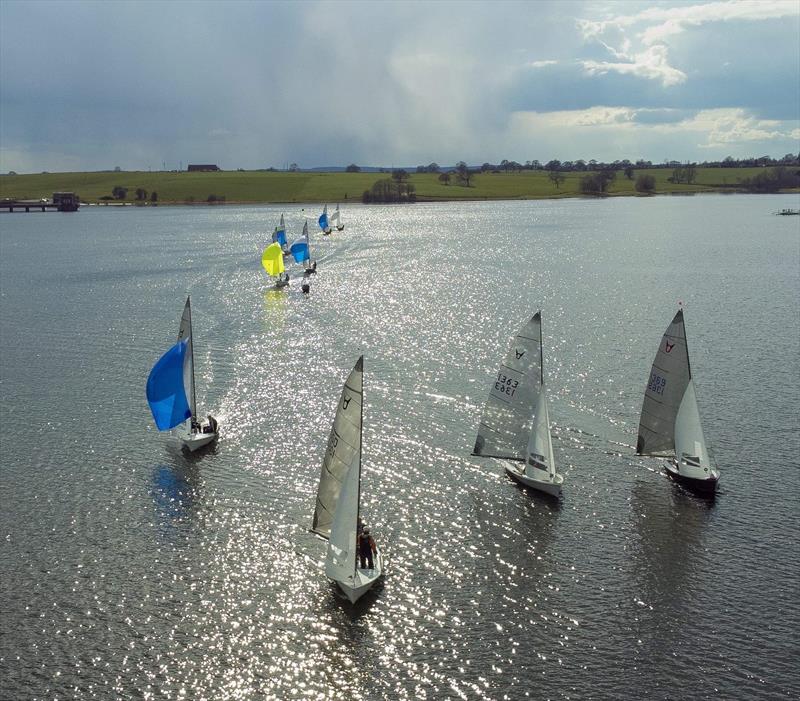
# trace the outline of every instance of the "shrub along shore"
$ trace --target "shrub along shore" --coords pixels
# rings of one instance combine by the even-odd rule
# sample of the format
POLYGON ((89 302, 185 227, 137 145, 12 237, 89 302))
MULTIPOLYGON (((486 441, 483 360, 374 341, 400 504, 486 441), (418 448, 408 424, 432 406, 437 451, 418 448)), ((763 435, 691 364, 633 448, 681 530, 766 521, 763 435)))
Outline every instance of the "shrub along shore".
MULTIPOLYGON (((0 199, 30 199, 51 198, 53 192, 77 192, 84 203, 185 204, 337 203, 361 202, 365 192, 371 190, 378 181, 393 178, 390 172, 360 172, 356 173, 240 171, 200 172, 122 172, 50 173, 0 176, 0 199)), ((518 172, 479 172, 471 174, 468 186, 453 177, 448 185, 435 173, 410 173, 404 182, 411 185, 417 202, 562 198, 588 196, 582 181, 588 174, 584 172, 564 172, 555 180, 544 170, 525 170, 518 172)), ((754 179, 765 177, 772 169, 759 167, 743 168, 697 167, 692 182, 674 182, 672 168, 635 169, 629 178, 621 169, 607 185, 605 196, 618 196, 652 194, 687 194, 711 192, 752 192, 754 179), (637 192, 636 185, 645 175, 652 186, 646 193, 637 192)))

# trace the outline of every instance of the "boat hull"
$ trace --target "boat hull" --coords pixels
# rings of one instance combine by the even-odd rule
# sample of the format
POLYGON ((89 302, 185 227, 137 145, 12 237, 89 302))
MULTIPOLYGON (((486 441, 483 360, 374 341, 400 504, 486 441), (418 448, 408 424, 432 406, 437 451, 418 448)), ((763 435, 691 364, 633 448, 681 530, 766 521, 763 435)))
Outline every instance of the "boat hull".
POLYGON ((538 480, 528 476, 521 472, 513 465, 505 464, 506 473, 516 481, 524 486, 537 490, 554 497, 559 497, 562 493, 563 476, 555 474, 553 481, 538 480))
POLYGON ((382 576, 383 565, 380 550, 377 550, 373 557, 374 568, 372 570, 357 568, 354 576, 344 581, 340 580, 334 580, 340 590, 348 599, 351 603, 355 604, 382 576))
POLYGON ((674 481, 684 487, 699 495, 712 497, 715 495, 717 486, 720 476, 712 472, 710 477, 704 478, 693 477, 681 474, 677 469, 673 461, 665 463, 665 470, 668 476, 674 481))
POLYGON ((217 439, 219 433, 215 432, 210 433, 194 432, 190 435, 184 434, 180 436, 182 443, 189 451, 193 452, 208 445, 217 439))

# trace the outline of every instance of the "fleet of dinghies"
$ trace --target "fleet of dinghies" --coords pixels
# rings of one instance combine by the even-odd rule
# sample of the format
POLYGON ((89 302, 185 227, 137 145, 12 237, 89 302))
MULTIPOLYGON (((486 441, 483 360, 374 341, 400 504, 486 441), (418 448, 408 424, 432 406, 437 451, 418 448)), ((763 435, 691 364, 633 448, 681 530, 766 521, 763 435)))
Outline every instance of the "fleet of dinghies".
MULTIPOLYGON (((555 498, 561 497, 564 477, 556 471, 545 378, 541 311, 537 311, 515 335, 491 385, 478 427, 472 456, 499 460, 508 475, 520 484, 555 498)), ((384 561, 367 530, 361 531, 360 497, 362 484, 363 360, 361 356, 345 381, 335 414, 322 464, 311 531, 327 541, 324 572, 353 604, 382 577, 384 561), (365 557, 363 543, 369 544, 365 557)), ((668 458, 664 466, 668 476, 693 492, 705 496, 714 496, 720 475, 705 442, 688 354, 683 309, 679 309, 659 344, 644 395, 635 454, 668 458)), ((146 395, 156 426, 161 432, 174 429, 185 447, 192 452, 217 440, 219 426, 215 417, 200 418, 197 411, 191 302, 188 296, 180 321, 177 341, 155 362, 146 382, 146 395)), ((278 279, 276 286, 289 284, 284 265, 284 249, 304 270, 304 286, 317 264, 312 264, 307 221, 300 236, 288 247, 283 216, 261 258, 267 274, 278 279)), ((327 207, 318 221, 322 230, 327 223, 327 207)), ((338 204, 334 221, 341 223, 338 204)))

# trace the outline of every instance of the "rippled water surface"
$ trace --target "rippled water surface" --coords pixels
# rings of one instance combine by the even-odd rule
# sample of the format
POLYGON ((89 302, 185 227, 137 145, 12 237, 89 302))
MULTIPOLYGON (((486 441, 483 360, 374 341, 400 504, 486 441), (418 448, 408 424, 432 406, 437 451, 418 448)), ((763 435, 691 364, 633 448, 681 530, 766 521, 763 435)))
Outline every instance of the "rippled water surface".
POLYGON ((317 206, 87 209, 75 214, 0 214, 0 426, 0 698, 372 699, 799 698, 800 415, 798 411, 800 262, 800 218, 772 216, 772 211, 799 205, 796 196, 702 197, 417 205, 410 208, 343 206, 344 232, 312 239, 320 267, 308 298, 297 289, 269 291, 259 255, 282 211, 293 235, 317 206), (360 354, 366 356, 363 510, 387 557, 386 579, 354 608, 340 602, 319 568, 325 544, 308 534, 320 464, 342 382, 360 354), (498 463, 469 457, 480 412, 494 372, 517 328, 541 307, 556 459, 566 479, 563 499, 556 503, 514 486, 498 463), (722 472, 719 496, 712 504, 690 496, 664 478, 659 461, 633 456, 642 393, 655 349, 680 300, 684 303, 690 353, 706 434, 722 472), (144 397, 145 378, 156 358, 174 341, 186 293, 192 293, 199 406, 219 417, 223 434, 216 448, 187 456, 173 436, 155 431, 144 397))

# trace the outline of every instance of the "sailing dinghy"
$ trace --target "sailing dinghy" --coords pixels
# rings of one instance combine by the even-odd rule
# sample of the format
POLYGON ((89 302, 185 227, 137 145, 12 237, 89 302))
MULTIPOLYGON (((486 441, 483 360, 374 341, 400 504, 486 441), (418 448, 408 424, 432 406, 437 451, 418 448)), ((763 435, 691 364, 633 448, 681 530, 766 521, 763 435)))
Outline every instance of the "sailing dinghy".
POLYGON ((302 235, 291 244, 290 251, 296 263, 304 265, 304 276, 308 276, 316 273, 316 262, 312 263, 310 253, 310 245, 308 229, 308 225, 305 221, 302 235))
POLYGON ((272 241, 279 244, 282 250, 284 256, 288 256, 290 252, 287 241, 285 223, 283 214, 281 214, 279 225, 276 227, 272 237, 272 241))
POLYGON ((345 382, 337 408, 322 466, 317 498, 311 530, 328 541, 325 563, 325 574, 335 582, 351 603, 355 603, 382 575, 382 557, 379 549, 373 553, 373 569, 359 567, 358 550, 358 526, 360 514, 360 498, 362 451, 363 397, 363 355, 358 361, 345 382))
POLYGON ((218 422, 210 413, 206 419, 199 419, 197 411, 193 350, 193 341, 190 297, 187 298, 180 324, 177 343, 162 356, 152 369, 147 382, 147 398, 156 424, 159 430, 169 430, 176 427, 178 436, 190 451, 194 451, 214 441, 218 435, 218 422))
POLYGON ((274 242, 266 247, 262 255, 262 265, 268 274, 276 280, 274 287, 277 289, 284 287, 289 284, 289 276, 285 272, 283 252, 279 243, 274 242))
POLYGON ((338 203, 334 212, 331 216, 331 222, 335 222, 337 231, 343 231, 345 227, 341 220, 341 216, 339 204, 338 203))
POLYGON ((518 333, 498 372, 497 377, 492 386, 484 409, 472 455, 502 459, 508 475, 523 485, 557 497, 562 493, 563 475, 556 472, 550 428, 548 404, 544 379, 541 322, 541 313, 537 312, 518 333))
POLYGON ((675 481, 700 494, 711 495, 715 493, 720 474, 708 452, 703 434, 695 390, 690 367, 683 314, 683 310, 679 309, 663 336, 654 360, 643 400, 636 451, 638 455, 667 457, 666 472, 675 481))
POLYGON ((331 228, 328 217, 327 208, 327 203, 324 207, 323 211, 318 220, 318 223, 324 235, 329 235, 331 232, 331 228))

